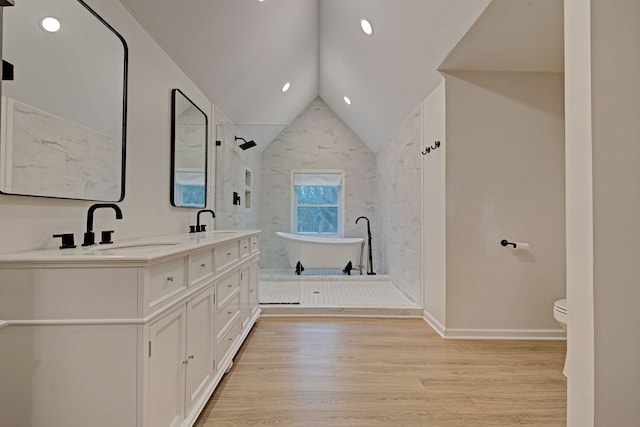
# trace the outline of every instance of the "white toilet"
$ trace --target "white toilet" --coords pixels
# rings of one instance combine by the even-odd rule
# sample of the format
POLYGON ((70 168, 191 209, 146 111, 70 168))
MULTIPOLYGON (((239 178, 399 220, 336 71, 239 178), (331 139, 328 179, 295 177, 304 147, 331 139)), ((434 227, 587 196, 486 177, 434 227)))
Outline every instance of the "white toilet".
MULTIPOLYGON (((567 299, 562 299, 554 302, 554 306, 553 313, 554 317, 561 327, 566 331, 567 329, 568 314, 567 307, 567 299)), ((563 370, 563 375, 567 376, 567 362, 568 358, 565 356, 565 362, 563 370)))

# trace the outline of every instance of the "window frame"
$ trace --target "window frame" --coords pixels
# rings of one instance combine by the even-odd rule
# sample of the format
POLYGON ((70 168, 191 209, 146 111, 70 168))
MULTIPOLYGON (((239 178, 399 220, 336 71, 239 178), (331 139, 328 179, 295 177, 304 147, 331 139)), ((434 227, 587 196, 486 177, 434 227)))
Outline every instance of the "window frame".
POLYGON ((345 171, 340 169, 297 169, 291 170, 290 179, 290 232, 294 234, 324 237, 344 237, 345 195, 345 171), (340 181, 338 199, 338 233, 317 233, 311 232, 297 233, 297 210, 298 206, 297 199, 297 194, 294 176, 298 174, 318 175, 323 174, 333 174, 340 175, 340 181))

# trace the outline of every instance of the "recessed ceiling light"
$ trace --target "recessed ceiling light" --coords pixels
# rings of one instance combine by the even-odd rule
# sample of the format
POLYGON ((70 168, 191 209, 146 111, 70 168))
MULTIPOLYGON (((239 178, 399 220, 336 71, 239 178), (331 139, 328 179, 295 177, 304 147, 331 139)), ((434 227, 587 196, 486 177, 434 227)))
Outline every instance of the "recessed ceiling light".
POLYGON ((351 100, 346 96, 344 96, 344 102, 349 105, 351 105, 351 100))
POLYGON ((281 90, 282 90, 283 93, 288 91, 291 85, 290 82, 286 82, 283 86, 281 90))
POLYGON ((56 18, 52 17, 46 17, 40 20, 40 27, 44 30, 48 32, 56 32, 60 29, 61 25, 60 23, 56 18))
POLYGON ((265 1, 266 0, 256 0, 256 2, 261 3, 265 1))
POLYGON ((367 35, 371 36, 373 33, 373 27, 371 23, 367 19, 363 18, 360 20, 360 24, 363 32, 367 35))

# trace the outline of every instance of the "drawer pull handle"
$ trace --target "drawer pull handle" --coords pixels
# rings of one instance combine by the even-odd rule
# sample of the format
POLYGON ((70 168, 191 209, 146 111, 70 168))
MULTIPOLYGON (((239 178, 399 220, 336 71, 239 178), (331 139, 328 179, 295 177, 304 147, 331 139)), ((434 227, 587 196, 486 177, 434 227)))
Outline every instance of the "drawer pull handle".
POLYGON ((182 364, 186 365, 188 362, 188 360, 184 360, 183 362, 182 360, 182 364))
POLYGON ((190 355, 188 358, 188 359, 193 360, 195 357, 195 355, 190 355))
POLYGON ((231 252, 229 252, 228 251, 227 256, 231 256, 231 252))
POLYGON ((201 264, 201 268, 206 268, 207 264, 206 263, 202 263, 204 264, 201 264))
POLYGON ((233 338, 230 338, 227 340, 232 341, 233 341, 233 338))
POLYGON ((254 289, 250 289, 250 293, 254 292, 254 289))
POLYGON ((167 276, 166 280, 169 282, 173 282, 174 279, 173 276, 167 276))
POLYGON ((230 312, 229 310, 228 315, 231 316, 233 312, 231 310, 230 312))
POLYGON ((230 288, 234 285, 231 284, 229 284, 228 287, 230 288))
POLYGON ((244 246, 244 249, 247 249, 248 247, 249 246, 244 246))

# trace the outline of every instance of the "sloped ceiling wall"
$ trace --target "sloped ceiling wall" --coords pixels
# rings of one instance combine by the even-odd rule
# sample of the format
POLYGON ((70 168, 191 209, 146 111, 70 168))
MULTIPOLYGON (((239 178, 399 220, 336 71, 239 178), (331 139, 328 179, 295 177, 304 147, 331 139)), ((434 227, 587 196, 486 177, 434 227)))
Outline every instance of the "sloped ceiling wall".
POLYGON ((201 90, 237 124, 287 125, 319 95, 374 153, 379 149, 399 124, 442 80, 438 69, 467 69, 532 70, 533 64, 545 71, 561 69, 562 65, 562 0, 386 0, 192 0, 185 2, 170 0, 120 0, 201 90), (368 38, 360 29, 359 22, 364 16, 374 24, 374 35, 368 38), (291 82, 291 89, 285 93, 280 90, 286 81, 291 82), (351 106, 344 103, 344 95, 352 100, 351 106))
POLYGON ((508 71, 515 72, 564 72, 564 43, 563 0, 537 0, 533 1, 493 0, 474 24, 441 64, 440 70, 508 71))

